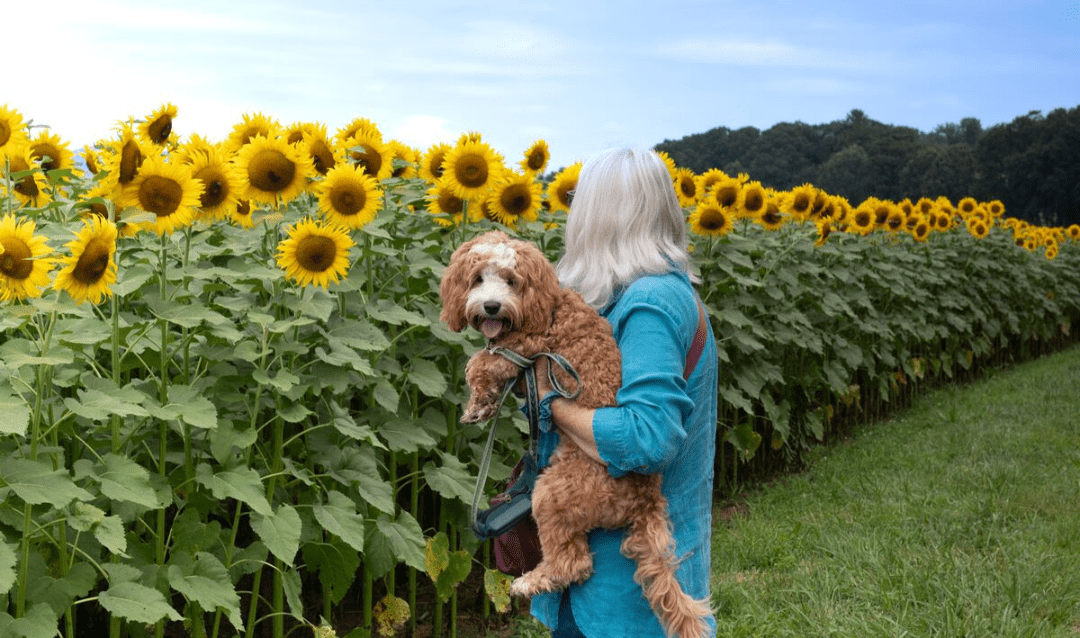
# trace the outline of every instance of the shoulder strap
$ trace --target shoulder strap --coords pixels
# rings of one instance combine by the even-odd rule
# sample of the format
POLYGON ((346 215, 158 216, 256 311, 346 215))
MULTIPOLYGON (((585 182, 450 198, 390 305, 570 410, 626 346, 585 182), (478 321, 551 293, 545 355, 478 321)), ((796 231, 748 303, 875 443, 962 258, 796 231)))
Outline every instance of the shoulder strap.
POLYGON ((698 325, 690 348, 687 355, 683 375, 684 380, 688 379, 693 372, 702 353, 707 340, 708 335, 707 320, 702 303, 695 293, 695 299, 698 309, 698 325))

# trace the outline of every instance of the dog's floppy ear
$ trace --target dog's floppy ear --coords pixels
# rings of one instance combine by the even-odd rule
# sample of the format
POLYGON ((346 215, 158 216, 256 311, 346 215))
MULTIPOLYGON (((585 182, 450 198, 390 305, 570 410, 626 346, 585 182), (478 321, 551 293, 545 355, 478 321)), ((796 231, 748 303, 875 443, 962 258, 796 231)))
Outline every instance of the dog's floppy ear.
POLYGON ((523 306, 522 313, 522 328, 524 332, 536 333, 545 331, 553 321, 555 308, 560 296, 561 289, 553 267, 544 254, 535 245, 523 241, 515 242, 517 265, 515 269, 517 273, 523 280, 521 285, 523 306))
POLYGON ((473 239, 464 243, 455 250, 441 279, 439 292, 443 307, 440 314, 440 318, 453 332, 461 332, 468 324, 465 305, 469 287, 468 276, 472 269, 474 260, 468 252, 477 241, 477 237, 473 239))

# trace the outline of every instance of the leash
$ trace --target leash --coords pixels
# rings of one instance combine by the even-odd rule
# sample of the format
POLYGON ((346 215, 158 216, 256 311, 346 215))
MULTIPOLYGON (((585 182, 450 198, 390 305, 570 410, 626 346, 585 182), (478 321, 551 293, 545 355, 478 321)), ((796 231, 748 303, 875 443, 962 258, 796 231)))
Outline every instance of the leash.
MULTIPOLYGON (((538 473, 538 452, 540 399, 537 387, 535 364, 540 358, 549 358, 548 379, 552 389, 564 398, 575 399, 581 392, 581 380, 577 372, 565 358, 555 353, 542 352, 528 358, 510 349, 495 346, 488 348, 488 352, 502 356, 518 366, 520 371, 517 377, 509 379, 502 390, 496 410, 490 419, 490 430, 481 462, 472 504, 472 527, 480 535, 478 528, 479 504, 488 475, 495 437, 497 419, 503 403, 521 377, 525 377, 530 435, 529 448, 524 458, 523 472, 514 486, 524 486, 519 490, 523 492, 531 489, 532 480, 525 478, 531 473, 533 481, 538 473), (555 364, 576 382, 576 389, 570 393, 555 376, 555 364)), ((511 520, 523 512, 511 510, 500 512, 500 519, 511 520)), ((484 520, 485 526, 497 530, 501 524, 501 520, 484 520)), ((513 486, 507 493, 511 498, 514 494, 513 486)), ((531 507, 527 499, 521 507, 531 507)))

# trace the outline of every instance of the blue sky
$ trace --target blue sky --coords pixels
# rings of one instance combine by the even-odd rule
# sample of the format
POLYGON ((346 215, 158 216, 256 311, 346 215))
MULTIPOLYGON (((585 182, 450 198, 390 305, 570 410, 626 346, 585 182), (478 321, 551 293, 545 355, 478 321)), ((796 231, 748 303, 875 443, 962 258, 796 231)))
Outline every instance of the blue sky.
POLYGON ((186 0, 182 2, 49 0, 46 16, 28 2, 5 8, 5 48, 9 65, 0 99, 38 124, 48 124, 74 148, 111 134, 116 120, 147 115, 166 101, 179 107, 175 131, 221 140, 245 113, 260 112, 282 122, 317 121, 334 130, 360 115, 374 121, 385 135, 422 148, 475 129, 513 164, 534 139, 544 138, 552 151, 552 170, 614 145, 652 145, 719 126, 767 128, 779 122, 822 123, 840 119, 856 107, 877 121, 925 130, 972 115, 988 127, 1031 111, 1080 106, 1080 2, 1066 0, 893 2, 728 2, 723 0, 460 2, 425 0, 365 2, 242 0, 186 0))

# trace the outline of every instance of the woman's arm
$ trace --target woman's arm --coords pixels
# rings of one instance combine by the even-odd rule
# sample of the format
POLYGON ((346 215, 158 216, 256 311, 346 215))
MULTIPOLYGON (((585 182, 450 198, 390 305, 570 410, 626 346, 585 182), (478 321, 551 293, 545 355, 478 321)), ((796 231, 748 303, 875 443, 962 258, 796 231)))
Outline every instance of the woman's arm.
MULTIPOLYGON (((598 462, 606 465, 599 453, 593 432, 592 425, 595 409, 584 408, 575 402, 556 395, 549 400, 552 422, 559 429, 560 435, 568 436, 589 456, 598 462)), ((546 357, 540 357, 536 363, 537 393, 543 398, 553 391, 548 378, 548 361, 546 357)))

